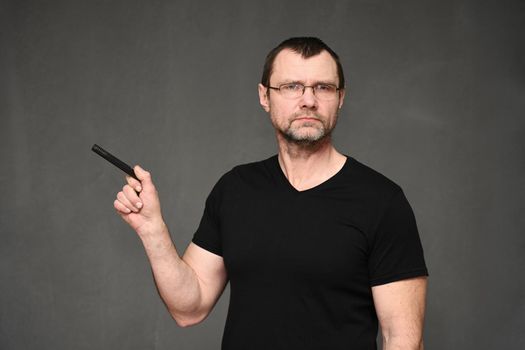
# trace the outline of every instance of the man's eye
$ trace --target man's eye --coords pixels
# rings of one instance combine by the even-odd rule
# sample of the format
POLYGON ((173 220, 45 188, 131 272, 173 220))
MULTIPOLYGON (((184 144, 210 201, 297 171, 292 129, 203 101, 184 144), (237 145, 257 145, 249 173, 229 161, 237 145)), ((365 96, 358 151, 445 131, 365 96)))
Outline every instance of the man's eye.
POLYGON ((318 91, 322 91, 327 92, 334 90, 334 87, 332 85, 324 84, 319 84, 314 88, 318 91))
POLYGON ((281 86, 281 90, 290 91, 297 91, 302 90, 302 85, 300 84, 292 83, 290 84, 285 84, 281 86))

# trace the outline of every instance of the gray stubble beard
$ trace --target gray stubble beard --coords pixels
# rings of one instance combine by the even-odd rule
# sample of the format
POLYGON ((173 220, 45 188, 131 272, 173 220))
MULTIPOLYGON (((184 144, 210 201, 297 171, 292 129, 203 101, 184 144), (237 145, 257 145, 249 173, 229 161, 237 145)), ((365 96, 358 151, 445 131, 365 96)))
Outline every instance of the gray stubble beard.
POLYGON ((305 114, 304 112, 300 112, 295 114, 285 130, 278 129, 278 132, 289 142, 302 146, 314 146, 323 142, 331 138, 332 131, 335 127, 337 120, 338 116, 336 115, 335 121, 333 127, 327 130, 327 126, 323 122, 322 118, 318 114, 314 112, 309 112, 305 114), (292 130, 292 124, 296 117, 305 115, 312 116, 318 119, 321 124, 320 129, 315 126, 316 122, 306 122, 302 127, 315 127, 320 131, 313 135, 298 135, 293 128, 292 130))

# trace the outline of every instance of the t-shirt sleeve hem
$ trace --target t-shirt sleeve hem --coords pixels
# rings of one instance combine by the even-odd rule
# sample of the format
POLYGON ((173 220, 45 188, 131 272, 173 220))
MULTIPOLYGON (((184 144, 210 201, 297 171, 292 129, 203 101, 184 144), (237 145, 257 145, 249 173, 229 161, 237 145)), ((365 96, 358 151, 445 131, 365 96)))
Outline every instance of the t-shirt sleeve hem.
POLYGON ((191 241, 200 247, 212 253, 222 257, 222 250, 219 248, 211 245, 207 242, 201 240, 196 237, 194 237, 191 241))
POLYGON ((428 276, 428 272, 426 268, 418 269, 396 274, 384 276, 370 280, 370 284, 372 287, 375 286, 389 283, 401 280, 417 277, 428 276))

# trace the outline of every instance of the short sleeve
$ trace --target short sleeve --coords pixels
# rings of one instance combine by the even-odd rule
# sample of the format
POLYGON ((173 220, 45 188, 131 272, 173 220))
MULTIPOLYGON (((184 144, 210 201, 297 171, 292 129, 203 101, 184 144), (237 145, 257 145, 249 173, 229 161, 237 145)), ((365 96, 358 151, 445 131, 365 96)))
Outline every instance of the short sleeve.
POLYGON ((217 255, 222 256, 222 248, 220 230, 220 218, 219 214, 220 206, 220 182, 215 185, 215 186, 207 198, 203 215, 198 228, 193 237, 192 242, 205 249, 217 255))
POLYGON ((375 286, 409 278, 428 275, 416 222, 412 209, 402 190, 400 188, 391 199, 379 222, 370 242, 369 267, 370 285, 375 286))

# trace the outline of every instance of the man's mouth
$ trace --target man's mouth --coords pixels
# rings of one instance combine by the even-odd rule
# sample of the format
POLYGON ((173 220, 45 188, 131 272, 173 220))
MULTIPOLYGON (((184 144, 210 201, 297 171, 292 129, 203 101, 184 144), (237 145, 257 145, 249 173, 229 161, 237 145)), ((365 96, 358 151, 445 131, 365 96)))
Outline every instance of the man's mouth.
POLYGON ((301 112, 297 112, 294 116, 293 121, 299 120, 300 121, 315 121, 320 122, 321 120, 320 116, 318 116, 315 112, 309 111, 303 111, 301 112))
POLYGON ((302 121, 321 121, 318 118, 309 116, 300 116, 302 117, 298 117, 293 120, 295 121, 297 120, 302 121))

